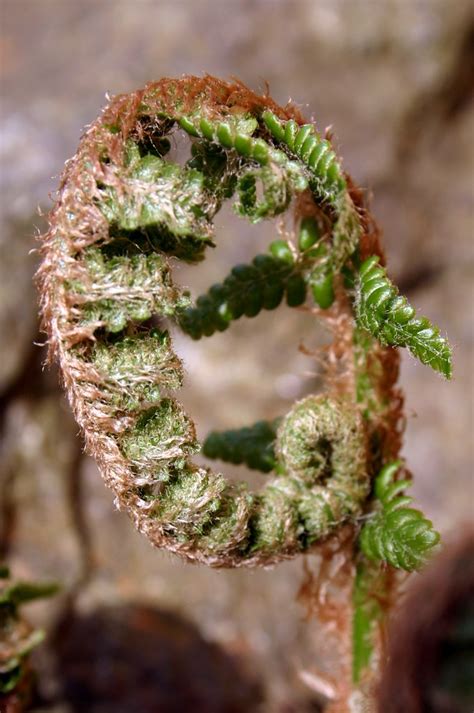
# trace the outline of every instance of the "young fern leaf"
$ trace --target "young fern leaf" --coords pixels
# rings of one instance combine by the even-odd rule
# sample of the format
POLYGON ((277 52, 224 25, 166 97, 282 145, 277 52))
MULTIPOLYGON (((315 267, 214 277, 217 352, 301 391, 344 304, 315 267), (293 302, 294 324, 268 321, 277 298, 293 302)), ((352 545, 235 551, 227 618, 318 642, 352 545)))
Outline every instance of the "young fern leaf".
POLYGON ((251 469, 267 473, 275 469, 277 463, 274 448, 280 418, 270 422, 266 421, 259 421, 249 427, 218 432, 216 431, 209 433, 204 442, 202 451, 205 456, 212 459, 216 459, 235 464, 245 464, 251 469))
MULTIPOLYGON (((378 423, 399 423, 398 402, 394 383, 398 354, 369 338, 364 354, 355 357, 350 347, 353 319, 344 319, 329 358, 337 357, 341 374, 355 369, 358 382, 365 376, 368 416, 344 379, 333 395, 310 396, 295 404, 279 425, 275 446, 279 468, 256 493, 191 460, 200 449, 194 423, 175 396, 183 382, 183 370, 169 334, 157 328, 157 319, 172 319, 195 339, 226 328, 234 320, 276 308, 284 298, 291 307, 304 303, 307 286, 322 311, 335 302, 329 321, 352 306, 338 275, 369 233, 376 252, 382 251, 361 194, 348 179, 330 145, 311 125, 295 122, 296 109, 278 107, 269 97, 256 95, 242 85, 207 76, 159 80, 136 92, 115 97, 85 134, 62 179, 59 199, 50 216, 50 227, 43 239, 43 259, 39 274, 43 315, 52 357, 58 358, 78 423, 106 481, 138 527, 154 545, 214 567, 270 564, 298 554, 366 511, 372 468, 369 438, 380 435, 380 451, 391 436, 378 423), (214 243, 215 217, 225 200, 237 195, 237 212, 253 222, 279 214, 294 197, 294 223, 301 225, 298 246, 275 240, 268 254, 257 256, 250 264, 236 266, 221 284, 215 285, 190 308, 189 294, 174 283, 171 269, 176 260, 195 263, 205 257, 206 247, 214 243), (191 156, 183 165, 167 153, 177 124, 191 137, 191 156)), ((257 465, 258 459, 248 442, 231 456, 257 465)), ((386 339, 389 321, 373 328, 386 339)))
POLYGON ((306 285, 288 245, 285 241, 274 241, 270 248, 271 254, 258 254, 250 264, 241 264, 234 267, 222 283, 218 283, 212 286, 207 293, 198 297, 195 306, 182 311, 178 320, 181 329, 195 339, 199 339, 203 336, 210 336, 216 331, 225 331, 233 321, 243 316, 256 317, 262 309, 272 310, 279 306, 286 294, 287 304, 292 307, 300 306, 306 299, 306 285))
MULTIPOLYGON (((257 95, 239 82, 230 83, 208 76, 160 80, 130 94, 115 97, 85 133, 74 157, 67 164, 43 243, 39 279, 44 327, 47 331, 51 357, 58 360, 74 413, 106 482, 138 528, 156 546, 213 567, 266 566, 300 554, 366 513, 375 458, 396 452, 401 434, 400 396, 395 384, 398 370, 398 351, 381 345, 407 346, 419 359, 450 376, 450 348, 426 319, 418 319, 373 257, 362 266, 355 306, 350 299, 354 292, 353 259, 369 242, 380 256, 384 253, 361 191, 344 172, 329 140, 301 120, 295 107, 279 107, 270 97, 257 95), (193 420, 175 397, 185 374, 170 337, 157 320, 172 319, 195 340, 226 329, 233 320, 276 308, 284 298, 291 307, 304 303, 307 287, 335 335, 327 353, 329 394, 311 395, 294 404, 278 426, 261 422, 240 431, 210 434, 203 447, 206 455, 276 473, 257 492, 191 460, 201 449, 193 420), (176 260, 197 264, 214 242, 214 218, 226 200, 236 195, 235 212, 254 223, 293 207, 294 224, 300 226, 297 249, 281 239, 272 243, 269 254, 255 256, 251 264, 239 265, 190 307, 189 293, 173 283, 171 267, 176 260), (168 155, 178 125, 190 136, 191 156, 183 165, 168 155)), ((370 559, 410 570, 417 567, 440 537, 401 492, 407 483, 393 483, 398 464, 390 464, 376 480, 379 509, 361 531, 361 547, 368 557, 359 557, 354 597, 354 681, 364 680, 374 661, 372 634, 378 611, 372 607, 373 571, 392 585, 390 574, 370 559)))
MULTIPOLYGON (((356 248, 361 234, 361 226, 357 211, 347 190, 347 183, 341 165, 328 140, 321 137, 312 124, 300 125, 292 119, 285 121, 280 120, 271 110, 265 110, 262 115, 263 122, 273 139, 281 144, 305 166, 310 187, 313 193, 333 207, 337 216, 333 229, 331 255, 333 272, 339 271, 356 248)), ((314 280, 320 283, 323 294, 327 295, 332 278, 328 272, 324 277, 320 275, 314 280)), ((323 304, 329 299, 325 295, 323 304)))
POLYGON ((433 528, 433 524, 420 511, 410 507, 412 498, 401 493, 412 484, 410 480, 395 481, 394 478, 400 466, 400 461, 395 461, 383 467, 375 482, 375 495, 381 507, 380 511, 363 526, 359 540, 361 549, 370 560, 384 561, 396 568, 412 571, 421 567, 431 551, 438 543, 440 539, 439 533, 433 528))
POLYGON ((400 347, 407 347, 414 356, 449 379, 452 373, 452 357, 451 348, 446 339, 441 336, 438 328, 432 325, 426 317, 417 317, 414 309, 403 296, 399 295, 398 289, 389 279, 384 268, 380 266, 378 256, 372 256, 363 263, 359 272, 359 282, 357 288, 357 322, 383 344, 400 347))

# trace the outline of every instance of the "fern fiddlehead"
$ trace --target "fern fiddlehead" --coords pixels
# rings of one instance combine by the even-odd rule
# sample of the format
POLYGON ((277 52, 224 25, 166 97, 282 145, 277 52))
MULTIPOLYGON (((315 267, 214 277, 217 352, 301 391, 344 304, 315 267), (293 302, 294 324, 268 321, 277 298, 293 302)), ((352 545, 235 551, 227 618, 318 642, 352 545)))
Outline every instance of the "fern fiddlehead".
MULTIPOLYGON (((383 344, 414 345, 408 340, 389 341, 388 311, 374 313, 365 289, 366 264, 362 268, 357 300, 341 275, 357 272, 360 257, 367 258, 370 228, 361 196, 344 173, 329 141, 295 115, 243 86, 211 78, 186 77, 179 80, 162 80, 130 95, 116 97, 85 133, 75 157, 67 165, 43 245, 40 273, 43 317, 52 356, 57 357, 76 417, 84 432, 89 452, 95 456, 107 484, 116 492, 118 504, 131 514, 137 527, 156 545, 213 566, 265 565, 297 554, 338 529, 343 522, 355 523, 368 504, 374 444, 377 440, 378 461, 385 462, 389 449, 382 421, 395 422, 388 405, 396 374, 396 355, 383 344), (183 382, 182 364, 174 352, 169 331, 155 326, 152 318, 159 315, 195 339, 225 330, 241 316, 256 317, 262 309, 276 309, 285 297, 289 307, 301 306, 310 294, 320 316, 357 313, 360 324, 376 337, 365 350, 373 355, 365 391, 380 408, 361 409, 350 373, 351 353, 337 356, 343 375, 328 394, 302 400, 276 425, 211 435, 203 447, 208 456, 277 472, 256 494, 191 460, 200 449, 193 421, 173 395, 183 382), (193 304, 189 294, 174 284, 171 269, 173 259, 197 264, 215 242, 213 220, 223 203, 235 197, 234 211, 253 223, 282 214, 294 200, 298 233, 293 243, 279 239, 247 265, 240 265, 193 304), (173 139, 181 131, 191 140, 191 157, 181 165, 169 158, 173 139)), ((426 350, 433 333, 420 329, 417 338, 426 350)), ((350 335, 354 329, 351 319, 345 319, 350 335)))
POLYGON ((88 452, 95 457, 107 485, 115 491, 116 501, 154 545, 214 567, 264 566, 299 554, 349 525, 356 576, 353 583, 352 682, 357 688, 377 665, 375 629, 384 612, 372 589, 390 590, 390 567, 416 570, 439 540, 429 521, 401 494, 408 483, 395 480, 403 426, 401 393, 397 390, 398 347, 406 347, 422 362, 451 377, 451 348, 425 317, 420 320, 386 275, 380 237, 360 191, 345 172, 330 142, 292 108, 284 109, 241 85, 206 76, 161 80, 131 94, 115 97, 83 136, 76 155, 67 163, 43 245, 39 279, 44 327, 48 334, 51 358, 57 359, 75 416, 84 433, 88 452), (285 300, 289 307, 303 307, 310 298, 314 314, 334 331, 325 362, 327 392, 302 399, 283 417, 241 429, 211 433, 200 446, 193 422, 176 397, 184 381, 183 365, 173 349, 172 328, 198 340, 229 328, 234 321, 277 308, 285 300), (237 267, 195 300, 173 281, 172 265, 179 260, 196 266, 217 243, 213 220, 225 201, 233 200, 236 214, 254 224, 294 208, 294 234, 273 240, 268 251, 237 267), (256 493, 191 460, 200 450, 209 457, 272 473, 256 493), (180 163, 172 157, 176 137, 191 141, 190 157, 180 163))

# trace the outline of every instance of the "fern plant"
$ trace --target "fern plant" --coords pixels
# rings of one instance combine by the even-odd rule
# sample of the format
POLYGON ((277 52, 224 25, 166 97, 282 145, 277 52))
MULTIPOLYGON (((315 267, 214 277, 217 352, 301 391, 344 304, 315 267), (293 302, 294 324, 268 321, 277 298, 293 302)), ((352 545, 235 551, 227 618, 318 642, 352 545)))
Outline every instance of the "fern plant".
POLYGON ((408 484, 393 481, 401 440, 401 399, 397 384, 399 347, 406 346, 422 362, 451 377, 451 353, 448 343, 424 317, 420 320, 386 275, 378 230, 366 206, 364 196, 343 169, 330 140, 292 106, 282 107, 237 82, 229 83, 207 76, 159 80, 132 94, 115 97, 86 132, 74 157, 67 163, 43 245, 39 279, 43 323, 49 337, 50 358, 58 359, 73 410, 106 482, 138 528, 156 546, 214 567, 265 566, 297 555, 350 527, 357 575, 354 581, 353 686, 366 689, 381 656, 375 654, 379 616, 375 616, 372 583, 390 567, 415 569, 438 540, 430 523, 399 494, 408 484), (196 340, 229 328, 235 320, 278 308, 283 301, 292 309, 308 304, 316 318, 338 326, 326 365, 327 391, 296 402, 287 414, 237 430, 211 433, 202 446, 206 456, 274 473, 257 493, 225 479, 220 473, 194 463, 191 457, 201 449, 193 421, 174 395, 183 384, 183 365, 173 349, 172 330, 179 329, 196 340), (293 210, 295 230, 291 240, 276 235, 267 252, 236 266, 195 300, 173 282, 172 265, 178 259, 197 266, 217 243, 212 220, 228 199, 239 216, 253 223, 293 210), (180 165, 168 155, 174 140, 185 137, 191 142, 190 158, 180 165))

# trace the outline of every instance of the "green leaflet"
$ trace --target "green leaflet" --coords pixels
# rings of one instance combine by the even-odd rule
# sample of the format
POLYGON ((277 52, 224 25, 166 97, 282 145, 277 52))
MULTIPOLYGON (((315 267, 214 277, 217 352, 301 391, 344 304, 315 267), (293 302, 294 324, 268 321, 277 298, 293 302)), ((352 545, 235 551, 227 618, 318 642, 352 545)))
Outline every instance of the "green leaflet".
MULTIPOLYGON (((239 175, 233 182, 227 183, 231 191, 236 187, 238 195, 238 201, 235 207, 237 214, 248 218, 255 223, 262 219, 275 216, 286 210, 294 193, 300 193, 308 187, 308 181, 303 168, 296 162, 290 160, 286 154, 261 138, 254 138, 252 134, 258 125, 255 117, 230 117, 225 121, 216 122, 204 116, 196 117, 180 117, 179 125, 192 136, 205 140, 215 150, 221 147, 227 151, 233 151, 247 161, 239 175), (262 199, 258 199, 258 185, 261 186, 262 199)), ((203 162, 189 164, 203 169, 203 162)))
POLYGON ((258 316, 262 309, 272 310, 279 306, 285 296, 288 306, 295 307, 302 305, 306 300, 307 287, 309 287, 314 300, 322 309, 326 309, 333 304, 335 297, 333 284, 334 276, 331 248, 320 237, 316 221, 312 218, 304 218, 301 223, 298 242, 299 254, 296 259, 294 252, 287 241, 279 239, 272 242, 269 248, 270 254, 260 254, 255 257, 251 264, 241 264, 234 267, 222 283, 218 283, 212 286, 207 293, 197 298, 196 305, 181 311, 178 322, 182 330, 194 339, 199 339, 203 336, 210 336, 217 331, 225 331, 231 323, 244 315, 250 317, 258 316))
POLYGON ((286 145, 290 151, 296 155, 308 168, 311 173, 313 182, 317 187, 327 198, 332 199, 346 188, 346 183, 339 163, 329 141, 320 137, 313 124, 306 124, 299 126, 294 120, 282 121, 272 112, 267 110, 261 115, 266 127, 274 139, 286 145))
POLYGON ((328 245, 322 241, 319 226, 316 220, 311 217, 305 217, 301 222, 299 231, 298 242, 298 247, 304 257, 310 258, 313 264, 307 277, 307 281, 314 300, 317 305, 323 309, 327 309, 333 304, 335 297, 333 285, 334 274, 331 256, 331 252, 328 245))
MULTIPOLYGON (((282 144, 304 164, 308 172, 310 189, 318 199, 330 203, 335 210, 336 218, 332 233, 331 261, 334 271, 339 271, 356 248, 361 234, 360 220, 356 209, 347 191, 347 185, 342 168, 328 140, 321 138, 312 124, 299 125, 293 120, 281 121, 272 111, 263 111, 262 120, 273 139, 282 144)), ((321 285, 323 297, 321 306, 329 304, 330 298, 328 286, 331 279, 327 275, 326 283, 321 285)), ((316 288, 315 300, 319 303, 318 293, 320 288, 316 288)), ((320 283, 323 278, 317 278, 320 283)))
POLYGON ((213 285, 207 293, 197 298, 196 306, 183 310, 179 316, 179 324, 182 330, 194 339, 199 339, 203 336, 210 336, 216 331, 225 331, 231 322, 243 316, 256 317, 262 309, 272 310, 279 306, 285 295, 288 306, 296 307, 304 303, 306 296, 306 287, 304 279, 294 261, 293 257, 288 247, 285 253, 281 244, 286 241, 276 241, 271 246, 272 254, 257 255, 250 264, 243 264, 235 266, 223 282, 213 285))
POLYGON ((0 695, 13 691, 22 678, 25 672, 24 661, 31 650, 43 640, 45 634, 40 630, 32 630, 21 623, 19 617, 19 607, 34 600, 51 596, 58 592, 58 585, 53 583, 9 582, 9 573, 8 568, 2 566, 0 575, 2 580, 0 584, 0 640, 2 644, 0 648, 0 695))
POLYGON ((245 464, 250 468, 266 473, 276 469, 276 458, 274 450, 274 444, 276 437, 276 430, 279 423, 278 419, 271 422, 259 421, 252 425, 244 428, 210 433, 206 438, 203 444, 202 451, 205 456, 212 459, 217 459, 235 464, 245 464))
POLYGON ((401 493, 411 484, 409 480, 395 481, 395 476, 400 467, 400 461, 395 461, 383 467, 375 482, 375 495, 381 509, 363 526, 359 540, 361 549, 368 558, 375 561, 384 561, 396 568, 412 571, 421 567, 431 551, 438 543, 440 539, 439 533, 434 530, 433 525, 419 510, 409 507, 412 498, 401 493))
POLYGON ((256 223, 265 218, 273 217, 280 214, 286 210, 291 200, 293 192, 292 187, 287 175, 276 171, 270 166, 263 166, 256 168, 247 168, 237 181, 237 191, 239 199, 234 207, 237 214, 248 218, 252 223, 256 223), (258 198, 258 187, 260 183, 262 198, 258 198))
POLYGON ((18 581, 0 590, 0 607, 8 605, 15 607, 15 608, 23 604, 39 599, 51 596, 58 592, 58 585, 54 583, 36 583, 24 582, 18 581))
POLYGON ((403 296, 399 295, 398 289, 389 279, 384 268, 379 265, 379 258, 373 255, 363 263, 360 269, 357 290, 357 319, 359 324, 384 344, 401 347, 407 347, 415 357, 449 379, 452 373, 452 359, 451 348, 446 339, 440 336, 439 329, 431 324, 426 317, 417 317, 414 309, 403 296))

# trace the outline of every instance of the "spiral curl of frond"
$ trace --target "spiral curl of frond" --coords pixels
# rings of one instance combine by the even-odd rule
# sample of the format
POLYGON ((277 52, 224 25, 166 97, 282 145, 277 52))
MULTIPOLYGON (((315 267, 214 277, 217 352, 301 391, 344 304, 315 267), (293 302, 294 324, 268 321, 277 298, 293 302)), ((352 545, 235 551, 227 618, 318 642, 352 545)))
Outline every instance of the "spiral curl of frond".
MULTIPOLYGON (((132 94, 115 97, 84 135, 75 156, 67 163, 42 249, 43 260, 39 273, 44 327, 48 333, 51 357, 57 358, 75 415, 84 433, 88 452, 96 458, 106 483, 115 491, 118 505, 128 511, 138 528, 155 545, 215 567, 269 564, 295 555, 361 515, 370 490, 367 425, 353 394, 335 392, 299 401, 281 421, 274 444, 277 474, 256 494, 191 460, 200 449, 193 422, 174 395, 183 382, 183 368, 173 349, 171 333, 153 318, 161 317, 196 339, 227 328, 232 321, 277 307, 285 296, 289 306, 303 305, 308 289, 319 311, 349 303, 339 273, 357 265, 359 248, 368 230, 353 199, 357 193, 342 169, 328 139, 265 96, 258 96, 239 83, 230 84, 211 77, 186 77, 180 80, 164 79, 132 94), (299 233, 296 246, 278 239, 250 264, 239 266, 193 304, 189 293, 173 283, 171 267, 175 260, 198 264, 215 243, 213 220, 223 203, 235 196, 235 212, 253 223, 282 214, 294 200, 310 206, 304 215, 296 213, 299 233), (181 165, 169 159, 171 145, 180 130, 192 140, 191 157, 181 165)), ((223 460, 256 463, 248 441, 240 439, 241 452, 223 460)), ((222 444, 217 456, 225 457, 222 444)))

